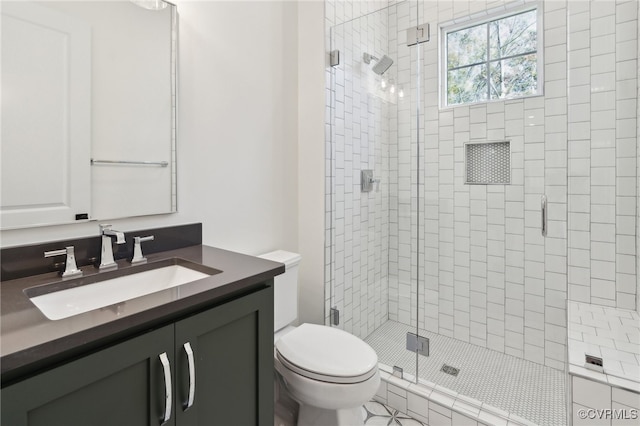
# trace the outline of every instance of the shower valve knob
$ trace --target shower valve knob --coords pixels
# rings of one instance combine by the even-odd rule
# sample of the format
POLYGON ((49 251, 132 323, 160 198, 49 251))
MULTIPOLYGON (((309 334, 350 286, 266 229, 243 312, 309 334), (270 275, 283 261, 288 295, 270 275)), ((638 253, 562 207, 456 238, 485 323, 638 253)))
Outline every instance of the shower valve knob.
POLYGON ((379 191, 380 183, 380 179, 375 179, 371 178, 370 180, 370 184, 372 185, 374 184, 376 185, 375 190, 376 192, 379 191))
POLYGON ((373 189, 374 182, 376 185, 375 191, 379 190, 380 179, 375 179, 373 176, 373 170, 367 169, 365 170, 361 170, 361 192, 371 192, 374 188, 373 189))

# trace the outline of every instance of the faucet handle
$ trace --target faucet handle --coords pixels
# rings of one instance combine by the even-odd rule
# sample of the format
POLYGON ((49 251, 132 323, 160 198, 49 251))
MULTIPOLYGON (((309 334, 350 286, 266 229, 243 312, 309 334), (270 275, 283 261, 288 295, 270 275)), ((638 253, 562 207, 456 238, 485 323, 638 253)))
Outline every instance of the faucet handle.
POLYGON ((105 230, 106 231, 111 230, 112 226, 111 224, 99 224, 100 229, 100 233, 103 234, 105 230))
POLYGON ((77 266, 75 257, 74 246, 67 246, 65 249, 55 250, 44 252, 44 258, 65 255, 66 255, 66 263, 64 272, 62 273, 62 277, 64 278, 83 275, 82 272, 77 266))
POLYGON ((136 264, 143 263, 147 262, 147 258, 143 256, 141 245, 142 242, 150 241, 154 240, 154 235, 143 237, 138 236, 134 237, 134 246, 133 257, 131 261, 132 264, 136 264))

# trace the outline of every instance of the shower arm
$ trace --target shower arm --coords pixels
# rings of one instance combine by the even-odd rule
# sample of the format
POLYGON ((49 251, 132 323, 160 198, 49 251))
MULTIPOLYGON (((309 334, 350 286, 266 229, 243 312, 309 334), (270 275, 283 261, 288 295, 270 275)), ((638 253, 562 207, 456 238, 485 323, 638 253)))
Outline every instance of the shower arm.
POLYGON ((363 52, 363 60, 365 64, 369 65, 371 62, 371 60, 378 61, 380 60, 377 57, 365 52, 364 54, 363 52))

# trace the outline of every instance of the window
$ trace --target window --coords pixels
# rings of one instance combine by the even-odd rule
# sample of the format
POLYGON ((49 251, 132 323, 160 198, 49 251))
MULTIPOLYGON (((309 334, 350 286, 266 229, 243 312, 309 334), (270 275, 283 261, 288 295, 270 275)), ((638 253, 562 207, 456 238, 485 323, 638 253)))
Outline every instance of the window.
POLYGON ((444 29, 442 38, 446 62, 443 67, 445 74, 443 92, 443 104, 448 106, 536 95, 541 94, 540 68, 538 26, 538 9, 531 9, 462 28, 444 29))

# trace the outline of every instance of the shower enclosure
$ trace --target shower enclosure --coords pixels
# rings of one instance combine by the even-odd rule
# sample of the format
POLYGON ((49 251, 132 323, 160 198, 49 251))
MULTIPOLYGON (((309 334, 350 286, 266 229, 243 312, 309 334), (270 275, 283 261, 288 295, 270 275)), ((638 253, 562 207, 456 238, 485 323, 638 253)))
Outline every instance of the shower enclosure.
MULTIPOLYGON (((326 322, 366 340, 376 351, 384 371, 420 385, 423 392, 473 418, 492 424, 491 415, 544 425, 567 424, 567 300, 637 310, 637 139, 637 30, 635 50, 614 43, 610 53, 601 44, 603 17, 619 18, 626 2, 517 2, 497 2, 489 11, 485 2, 403 1, 353 19, 333 2, 327 22, 331 60, 327 81, 328 86, 326 293, 326 322), (522 12, 533 16, 545 51, 536 71, 543 90, 538 95, 442 107, 442 28, 460 28, 522 12)), ((428 413, 413 411, 406 401, 404 407, 417 418, 426 420, 428 413)), ((637 3, 635 18, 628 22, 637 29, 637 3)), ((509 59, 497 61, 507 69, 509 59)))

